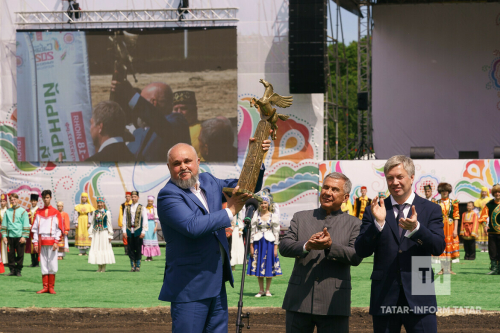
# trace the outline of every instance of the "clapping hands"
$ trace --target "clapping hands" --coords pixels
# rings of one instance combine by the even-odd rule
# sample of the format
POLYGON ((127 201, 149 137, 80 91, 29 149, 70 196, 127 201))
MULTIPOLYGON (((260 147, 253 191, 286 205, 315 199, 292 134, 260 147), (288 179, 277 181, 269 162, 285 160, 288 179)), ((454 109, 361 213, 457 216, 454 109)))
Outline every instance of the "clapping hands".
POLYGON ((323 250, 331 247, 332 243, 331 237, 326 227, 325 227, 322 232, 318 232, 318 233, 312 235, 310 239, 306 242, 305 248, 307 251, 316 250, 323 250))

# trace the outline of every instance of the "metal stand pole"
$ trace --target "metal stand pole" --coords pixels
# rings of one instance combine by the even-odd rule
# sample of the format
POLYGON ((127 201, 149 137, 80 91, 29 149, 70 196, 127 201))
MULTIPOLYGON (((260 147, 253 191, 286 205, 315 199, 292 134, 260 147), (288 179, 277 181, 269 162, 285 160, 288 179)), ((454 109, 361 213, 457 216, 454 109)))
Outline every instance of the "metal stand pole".
POLYGON ((242 314, 243 302, 243 295, 247 263, 247 255, 249 251, 250 243, 250 227, 251 217, 246 217, 244 220, 247 230, 245 240, 246 240, 244 252, 244 261, 243 265, 241 282, 239 299, 238 306, 236 328, 236 333, 241 333, 242 329, 245 325, 243 323, 243 319, 247 318, 247 329, 250 329, 250 325, 249 323, 250 317, 250 313, 242 314))

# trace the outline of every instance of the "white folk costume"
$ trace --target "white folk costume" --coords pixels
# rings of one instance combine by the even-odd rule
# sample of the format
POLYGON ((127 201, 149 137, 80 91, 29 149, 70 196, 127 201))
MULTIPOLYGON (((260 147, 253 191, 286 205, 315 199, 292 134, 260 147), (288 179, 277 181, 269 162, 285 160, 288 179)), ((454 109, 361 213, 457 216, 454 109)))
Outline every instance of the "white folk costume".
POLYGON ((54 288, 55 280, 55 275, 58 270, 58 251, 53 249, 54 244, 57 244, 62 236, 63 224, 62 218, 60 212, 52 206, 47 206, 38 210, 32 229, 34 246, 38 246, 38 250, 40 258, 40 264, 42 273, 43 289, 36 293, 48 293, 55 294, 54 288))
MULTIPOLYGON (((7 266, 8 263, 8 251, 7 244, 3 244, 5 243, 1 240, 1 234, 0 237, 0 243, 1 241, 0 250, 0 255, 1 257, 0 262, 7 266)), ((9 205, 7 203, 6 207, 0 209, 0 225, 3 220, 5 212, 7 211, 9 205)), ((5 194, 1 194, 1 200, 7 200, 7 195, 5 194)))
MULTIPOLYGON (((139 237, 142 235, 144 237, 148 229, 148 220, 147 211, 145 207, 138 203, 133 203, 132 205, 126 206, 124 213, 124 217, 122 230, 123 234, 127 236, 128 246, 128 253, 131 265, 131 272, 139 272, 141 263, 143 239, 139 237)), ((132 195, 139 195, 138 191, 131 191, 132 195)))
MULTIPOLYGON (((110 212, 104 209, 98 209, 91 214, 90 225, 88 232, 89 236, 91 239, 91 244, 88 261, 89 264, 95 264, 99 265, 98 272, 105 272, 106 264, 115 264, 115 259, 114 254, 110 240, 113 239, 114 232, 113 230, 111 216, 110 212)), ((104 199, 100 198, 97 198, 97 202, 104 199)))
POLYGON ((231 259, 231 266, 243 264, 244 260, 244 248, 243 233, 245 226, 244 220, 246 212, 245 206, 236 215, 233 219, 232 224, 233 231, 232 234, 231 259))

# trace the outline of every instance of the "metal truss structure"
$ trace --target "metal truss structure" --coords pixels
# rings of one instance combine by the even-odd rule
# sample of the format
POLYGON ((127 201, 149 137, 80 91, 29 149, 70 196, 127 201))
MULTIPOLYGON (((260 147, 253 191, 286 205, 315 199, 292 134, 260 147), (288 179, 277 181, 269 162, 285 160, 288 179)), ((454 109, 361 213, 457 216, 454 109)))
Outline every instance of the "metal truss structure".
MULTIPOLYGON (((345 45, 344 40, 341 14, 339 0, 328 1, 328 24, 333 35, 334 31, 332 17, 331 2, 336 2, 336 13, 335 36, 327 36, 327 45, 325 55, 325 69, 326 87, 324 112, 324 160, 346 158, 349 152, 348 141, 346 139, 346 146, 339 149, 339 115, 343 113, 345 124, 348 124, 349 115, 348 110, 348 62, 345 47, 341 51, 339 48, 339 42, 345 45), (329 144, 329 122, 333 122, 335 137, 335 151, 333 157, 331 153, 331 148, 329 144), (335 72, 332 73, 330 65, 330 57, 335 63, 335 72), (341 82, 341 70, 346 72, 345 82, 341 82)), ((348 126, 346 126, 346 138, 348 138, 349 132, 348 126)))
POLYGON ((357 80, 358 94, 363 93, 368 95, 368 106, 367 110, 358 110, 358 134, 355 158, 360 159, 365 159, 370 158, 373 154, 372 127, 371 87, 371 48, 372 26, 371 5, 370 1, 360 1, 359 6, 360 15, 358 17, 358 49, 357 80))
POLYGON ((68 28, 107 28, 111 27, 115 24, 119 24, 119 27, 144 27, 144 28, 165 26, 166 23, 175 23, 185 25, 216 24, 235 25, 238 20, 237 16, 238 8, 169 8, 167 9, 117 10, 44 11, 30 11, 16 12, 16 24, 22 29, 45 29, 68 28), (74 15, 80 13, 80 18, 76 19, 74 15))

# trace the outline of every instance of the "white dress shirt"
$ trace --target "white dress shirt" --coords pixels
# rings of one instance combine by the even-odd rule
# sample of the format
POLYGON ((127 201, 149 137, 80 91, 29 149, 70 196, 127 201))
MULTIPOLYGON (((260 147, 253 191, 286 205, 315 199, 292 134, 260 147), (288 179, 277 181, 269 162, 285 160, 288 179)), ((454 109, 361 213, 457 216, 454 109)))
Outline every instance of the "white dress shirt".
MULTIPOLYGON (((200 183, 201 182, 197 181, 195 186, 189 188, 192 193, 199 199, 207 211, 209 214, 210 212, 208 205, 208 202, 205 193, 201 190, 200 183)), ((222 264, 224 264, 225 258, 226 253, 221 243, 219 241, 219 246, 221 254, 222 262, 222 264)), ((232 221, 233 219, 233 215, 229 208, 225 208, 226 211, 230 220, 232 221)))
MULTIPOLYGON (((404 201, 405 207, 403 213, 404 217, 407 218, 409 212, 412 206, 415 197, 415 193, 413 191, 405 202, 404 201)), ((399 212, 397 205, 399 205, 391 195, 390 197, 393 208, 393 211, 395 215, 396 220, 399 212)), ((405 237, 410 238, 415 232, 419 230, 420 224, 417 220, 417 225, 415 229, 414 230, 410 232, 410 230, 406 230, 405 237)), ((375 225, 379 231, 382 231, 385 225, 386 225, 386 221, 385 220, 383 226, 379 226, 381 225, 376 221, 375 225)), ((397 221, 398 225, 399 227, 399 221, 397 221)))
MULTIPOLYGON (((142 213, 141 211, 142 219, 142 230, 141 234, 145 235, 145 234, 148 230, 148 222, 147 211, 146 206, 142 206, 142 213)), ((139 204, 137 201, 137 203, 133 203, 130 207, 131 209, 131 213, 132 225, 130 230, 133 235, 134 231, 134 224, 135 214, 139 204)), ((124 235, 126 235, 127 225, 128 219, 126 211, 128 211, 126 207, 124 211, 123 222, 122 231, 124 235)))

